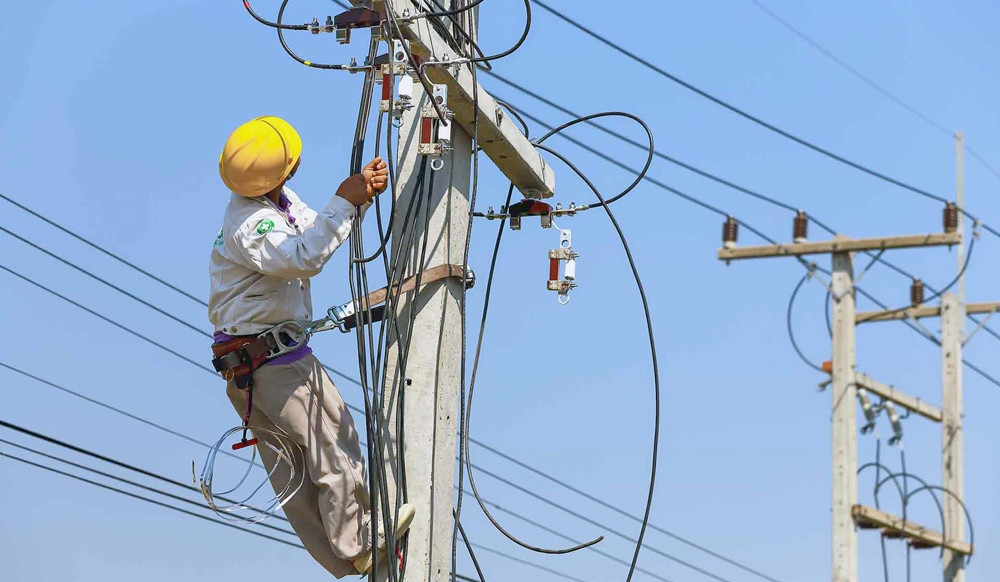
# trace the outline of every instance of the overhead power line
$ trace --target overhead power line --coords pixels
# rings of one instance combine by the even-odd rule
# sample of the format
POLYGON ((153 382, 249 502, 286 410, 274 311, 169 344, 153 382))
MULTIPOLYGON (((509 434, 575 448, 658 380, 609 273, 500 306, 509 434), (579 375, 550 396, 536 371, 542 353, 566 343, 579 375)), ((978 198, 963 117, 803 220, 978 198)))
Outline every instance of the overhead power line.
POLYGON ((115 253, 82 236, 18 202, 2 193, 0 193, 0 197, 28 213, 58 229, 78 240, 140 273, 161 284, 202 305, 207 307, 207 302, 187 292, 127 260, 115 253))
MULTIPOLYGON (((789 31, 867 85, 940 132, 950 137, 955 137, 955 132, 949 129, 869 77, 851 65, 775 12, 757 0, 748 0, 759 9, 789 31)), ((965 145, 965 150, 995 176, 1000 177, 1000 173, 976 151, 972 147, 965 145)))
POLYGON ((947 199, 906 183, 846 158, 814 143, 780 128, 686 81, 591 29, 541 0, 535 0, 536 4, 558 18, 617 52, 642 65, 648 69, 694 93, 756 124, 825 156, 877 178, 915 193, 945 203, 947 199))
POLYGON ((136 499, 207 521, 235 529, 292 547, 304 549, 301 545, 261 532, 232 523, 204 515, 147 497, 64 471, 25 459, 21 457, 0 451, 0 456, 57 474, 61 475, 136 499))

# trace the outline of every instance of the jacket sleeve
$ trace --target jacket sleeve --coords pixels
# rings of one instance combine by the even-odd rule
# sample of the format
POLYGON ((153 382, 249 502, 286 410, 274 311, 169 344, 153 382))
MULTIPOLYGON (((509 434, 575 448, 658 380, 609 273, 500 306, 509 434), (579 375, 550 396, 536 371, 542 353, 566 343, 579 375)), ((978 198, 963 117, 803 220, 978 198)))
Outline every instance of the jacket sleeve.
POLYGON ((266 209, 255 213, 235 232, 236 246, 249 267, 266 275, 289 279, 312 277, 319 273, 337 249, 350 236, 355 207, 339 196, 333 196, 326 208, 319 212, 312 226, 300 233, 286 224, 284 219, 276 210, 266 209))

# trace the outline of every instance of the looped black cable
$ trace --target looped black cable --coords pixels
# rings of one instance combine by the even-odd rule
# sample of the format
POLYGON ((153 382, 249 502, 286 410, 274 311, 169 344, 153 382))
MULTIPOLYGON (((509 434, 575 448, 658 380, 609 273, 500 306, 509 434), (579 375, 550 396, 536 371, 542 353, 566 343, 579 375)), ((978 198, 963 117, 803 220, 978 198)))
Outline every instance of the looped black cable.
POLYGON ((293 51, 287 44, 284 38, 283 31, 286 27, 282 23, 283 14, 289 0, 283 0, 278 12, 277 21, 275 25, 280 44, 287 54, 300 63, 313 68, 328 70, 346 70, 347 66, 339 64, 327 64, 317 63, 303 59, 293 51))
POLYGON ((655 340, 648 302, 639 274, 623 231, 617 221, 609 205, 589 178, 560 153, 537 142, 536 147, 558 158, 584 181, 598 199, 605 210, 622 243, 623 249, 635 280, 643 308, 649 340, 654 380, 654 433, 652 447, 650 477, 647 499, 642 522, 636 544, 628 575, 626 581, 630 581, 634 573, 642 546, 649 519, 655 487, 655 483, 658 453, 660 421, 660 384, 655 340))
POLYGON ((792 315, 794 303, 797 296, 804 283, 813 275, 813 270, 809 269, 806 273, 800 280, 794 289, 789 300, 786 311, 786 322, 787 332, 793 348, 800 359, 810 367, 815 370, 822 373, 826 373, 821 366, 808 359, 802 351, 799 346, 794 333, 792 323, 792 315))
POLYGON ((273 28, 287 30, 308 30, 309 28, 308 24, 298 25, 284 25, 277 22, 272 22, 265 19, 258 15, 252 8, 248 0, 243 0, 243 4, 245 8, 252 17, 260 23, 273 28))
POLYGON ((655 151, 652 132, 648 125, 639 117, 628 112, 610 111, 584 116, 563 124, 551 130, 538 139, 534 143, 539 145, 555 134, 575 125, 599 118, 608 117, 623 117, 634 121, 640 125, 647 134, 648 142, 648 152, 646 161, 642 169, 631 184, 618 194, 605 201, 602 199, 601 203, 587 205, 587 209, 599 206, 606 206, 622 198, 634 189, 645 177, 651 165, 655 151))

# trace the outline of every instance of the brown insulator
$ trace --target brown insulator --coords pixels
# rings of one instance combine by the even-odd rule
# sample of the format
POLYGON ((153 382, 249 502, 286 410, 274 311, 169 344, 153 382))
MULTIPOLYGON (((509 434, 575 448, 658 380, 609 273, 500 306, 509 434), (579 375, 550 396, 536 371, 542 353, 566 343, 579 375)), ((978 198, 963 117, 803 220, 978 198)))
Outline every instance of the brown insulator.
POLYGON ((910 293, 911 304, 915 306, 921 305, 924 301, 924 285, 921 279, 915 278, 911 284, 910 293))
POLYGON ((726 248, 730 248, 736 246, 738 235, 738 230, 739 224, 733 216, 729 215, 723 225, 722 235, 723 241, 723 246, 726 248))
POLYGON ((959 211, 957 205, 950 201, 946 203, 943 213, 943 218, 944 232, 949 233, 956 232, 959 224, 959 211))
POLYGON ((800 243, 807 241, 808 221, 808 217, 806 213, 800 210, 795 217, 793 225, 793 242, 800 243))

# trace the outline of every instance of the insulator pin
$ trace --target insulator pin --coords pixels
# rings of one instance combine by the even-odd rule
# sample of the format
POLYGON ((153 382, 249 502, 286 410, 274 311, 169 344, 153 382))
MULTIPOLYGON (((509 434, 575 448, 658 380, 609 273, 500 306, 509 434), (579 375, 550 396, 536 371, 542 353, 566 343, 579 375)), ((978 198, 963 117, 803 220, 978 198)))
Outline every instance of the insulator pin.
POLYGON ((957 206, 951 201, 947 202, 943 212, 943 219, 944 231, 947 233, 957 232, 959 221, 959 211, 957 206))
POLYGON ((915 306, 921 305, 924 301, 924 294, 925 288, 921 279, 915 278, 911 284, 910 293, 911 304, 915 306))
POLYGON ((723 225, 722 235, 724 248, 733 248, 736 246, 738 237, 738 229, 739 225, 735 218, 731 215, 726 217, 726 220, 723 225))
POLYGON ((794 219, 793 228, 793 243, 803 243, 807 241, 808 223, 808 217, 806 213, 800 210, 794 219))

